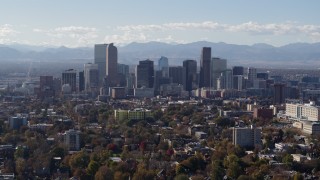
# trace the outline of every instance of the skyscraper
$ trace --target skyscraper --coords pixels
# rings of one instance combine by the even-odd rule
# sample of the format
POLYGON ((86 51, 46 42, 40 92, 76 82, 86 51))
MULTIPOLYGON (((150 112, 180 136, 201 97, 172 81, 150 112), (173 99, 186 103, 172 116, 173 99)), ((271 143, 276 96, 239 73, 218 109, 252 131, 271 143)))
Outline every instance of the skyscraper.
POLYGON ((184 89, 187 91, 192 91, 195 86, 196 88, 197 78, 197 62, 194 60, 186 60, 184 61, 183 62, 183 66, 185 69, 185 74, 186 72, 185 78, 186 76, 185 80, 186 80, 184 84, 184 89))
POLYGON ((79 92, 81 92, 85 90, 85 82, 84 75, 84 71, 80 71, 79 74, 79 92))
POLYGON ((233 74, 234 76, 239 75, 244 75, 244 67, 240 66, 234 66, 232 69, 233 74))
POLYGON ((139 65, 137 65, 136 70, 136 88, 144 87, 149 88, 153 88, 154 84, 154 62, 148 59, 147 60, 141 61, 139 61, 139 65))
POLYGON ((71 88, 72 93, 73 92, 76 92, 77 88, 76 87, 76 78, 77 74, 76 70, 72 69, 67 69, 69 70, 65 70, 62 74, 62 79, 61 83, 62 85, 67 84, 69 84, 71 88))
POLYGON ((84 65, 84 72, 85 86, 85 90, 88 91, 97 90, 99 86, 99 76, 98 65, 96 64, 89 63, 84 65))
POLYGON ((117 49, 112 43, 107 46, 106 57, 106 75, 109 81, 111 81, 108 83, 112 86, 114 86, 117 82, 116 83, 118 71, 117 70, 118 62, 117 64, 118 58, 118 54, 117 49))
POLYGON ((248 88, 252 88, 253 87, 253 83, 256 78, 257 80, 257 69, 252 67, 248 67, 247 78, 248 81, 247 86, 248 88))
POLYGON ((158 61, 158 70, 162 72, 162 77, 169 77, 169 67, 168 58, 163 56, 161 56, 161 57, 158 61))
POLYGON ((98 65, 99 75, 99 83, 102 84, 103 80, 106 75, 106 68, 107 50, 108 44, 96 44, 94 47, 94 64, 96 64, 98 65))
POLYGON ((210 67, 211 61, 211 48, 209 47, 203 47, 202 50, 200 64, 200 80, 199 87, 210 87, 210 81, 211 65, 210 67))
POLYGON ((281 83, 277 83, 275 84, 274 85, 274 104, 283 104, 285 101, 285 84, 281 83))
POLYGON ((179 66, 175 67, 169 67, 169 76, 171 79, 173 84, 174 83, 181 84, 181 85, 185 84, 186 80, 186 76, 185 78, 186 72, 184 71, 186 71, 185 67, 179 66))
POLYGON ((211 85, 210 87, 214 88, 212 89, 217 89, 217 79, 220 77, 221 73, 227 69, 227 60, 218 58, 212 58, 211 61, 211 85))

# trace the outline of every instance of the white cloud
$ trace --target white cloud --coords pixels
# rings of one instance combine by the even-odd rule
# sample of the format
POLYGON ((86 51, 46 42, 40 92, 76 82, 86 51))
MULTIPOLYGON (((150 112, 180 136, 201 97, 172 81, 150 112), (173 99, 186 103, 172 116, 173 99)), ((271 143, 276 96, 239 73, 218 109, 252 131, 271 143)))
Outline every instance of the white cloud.
POLYGON ((135 31, 143 32, 150 31, 157 31, 186 30, 203 30, 216 31, 235 32, 233 33, 240 32, 245 32, 253 34, 272 35, 297 34, 302 34, 310 36, 314 36, 312 35, 320 32, 320 25, 300 25, 295 22, 278 23, 260 24, 256 22, 251 21, 239 24, 232 25, 230 24, 222 24, 217 22, 209 21, 206 21, 198 23, 192 22, 168 23, 157 25, 153 24, 149 25, 134 25, 120 26, 115 29, 128 32, 135 31))
POLYGON ((121 35, 117 34, 113 35, 108 35, 104 37, 105 42, 114 42, 118 44, 125 44, 129 42, 145 42, 149 41, 147 36, 143 33, 133 33, 129 31, 121 35))
POLYGON ((19 33, 19 32, 13 29, 12 26, 13 25, 7 24, 3 24, 5 25, 0 25, 0 37, 6 37, 4 36, 14 35, 18 33, 19 33))
POLYGON ((95 39, 98 37, 97 32, 98 31, 97 29, 92 27, 72 26, 68 26, 64 27, 59 27, 52 29, 48 30, 36 28, 32 31, 38 33, 43 33, 54 38, 62 39, 69 38, 70 38, 75 41, 76 45, 86 45, 94 43, 95 39))

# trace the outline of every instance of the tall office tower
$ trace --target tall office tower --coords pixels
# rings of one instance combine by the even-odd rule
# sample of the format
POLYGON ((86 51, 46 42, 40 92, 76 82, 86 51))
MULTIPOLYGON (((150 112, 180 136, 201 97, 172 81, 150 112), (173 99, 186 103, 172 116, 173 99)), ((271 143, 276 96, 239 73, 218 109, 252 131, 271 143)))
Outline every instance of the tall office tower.
POLYGON ((211 61, 211 85, 210 87, 214 89, 217 89, 217 79, 220 77, 221 73, 227 69, 227 60, 225 59, 216 58, 212 58, 211 61))
POLYGON ((99 84, 102 85, 103 80, 106 75, 106 73, 107 51, 108 44, 95 44, 94 49, 94 64, 96 64, 98 65, 99 75, 99 84))
POLYGON ((228 69, 226 70, 221 73, 221 77, 217 79, 220 81, 218 88, 219 89, 232 89, 233 85, 232 81, 233 82, 232 70, 230 69, 228 69))
POLYGON ((40 76, 40 91, 47 89, 49 89, 53 90, 53 76, 40 76))
POLYGON ((171 78, 168 77, 170 76, 165 77, 164 75, 163 77, 163 72, 162 70, 158 70, 157 72, 156 70, 155 77, 155 81, 154 85, 155 95, 159 95, 160 93, 160 87, 163 85, 172 83, 171 82, 171 78))
POLYGON ((106 54, 106 75, 108 79, 112 85, 113 87, 114 85, 112 84, 116 84, 117 76, 118 72, 117 69, 118 63, 117 65, 118 59, 118 53, 117 48, 112 44, 114 43, 110 43, 109 45, 108 43, 106 54))
POLYGON ((146 87, 147 88, 153 88, 154 86, 154 62, 148 59, 147 60, 141 61, 139 61, 139 65, 137 65, 136 70, 136 88, 146 87))
POLYGON ((233 132, 233 143, 234 145, 238 145, 241 147, 248 147, 253 148, 257 146, 261 146, 262 145, 261 138, 261 128, 256 128, 251 126, 251 128, 247 127, 243 128, 236 127, 232 128, 233 132))
POLYGON ((210 77, 211 69, 211 47, 203 47, 202 50, 200 64, 200 78, 199 87, 210 87, 211 75, 210 77))
POLYGON ((184 89, 187 91, 191 91, 195 88, 197 87, 197 62, 194 60, 187 60, 183 61, 183 66, 185 69, 185 80, 186 80, 184 84, 184 89))
POLYGON ((81 92, 85 90, 85 82, 84 75, 84 71, 80 71, 79 74, 79 92, 81 92))
POLYGON ((98 66, 97 64, 87 63, 89 64, 84 64, 84 72, 85 86, 85 90, 88 91, 93 91, 93 90, 97 91, 99 86, 99 75, 98 66))
POLYGON ((274 85, 274 104, 283 104, 285 101, 285 84, 281 83, 277 83, 275 84, 274 85))
POLYGON ((40 76, 40 87, 38 93, 38 98, 42 98, 51 97, 55 95, 53 79, 53 76, 40 76))
POLYGON ((233 78, 233 89, 235 89, 239 91, 243 90, 245 86, 244 85, 244 79, 243 75, 234 75, 233 78))
POLYGON ((269 74, 265 72, 266 73, 257 73, 257 79, 261 79, 266 80, 268 79, 269 74))
POLYGON ((126 78, 129 74, 129 65, 123 64, 118 64, 117 68, 118 74, 121 74, 125 76, 126 78))
POLYGON ((161 57, 158 61, 158 70, 162 72, 162 77, 169 77, 169 67, 168 58, 163 56, 161 56, 161 57))
POLYGON ((251 88, 253 87, 253 83, 256 78, 257 80, 257 69, 252 67, 248 67, 247 72, 247 78, 248 82, 247 84, 247 88, 251 88))
POLYGON ((185 84, 186 80, 186 71, 185 67, 179 66, 175 67, 169 67, 169 76, 171 79, 173 84, 174 83, 181 84, 181 85, 185 84))
POLYGON ((81 132, 77 130, 71 129, 67 131, 64 134, 64 142, 67 147, 69 151, 79 151, 80 149, 80 136, 81 132))
POLYGON ((234 76, 235 75, 244 75, 244 67, 240 66, 234 66, 232 70, 234 76))
POLYGON ((72 93, 73 92, 76 92, 77 88, 76 87, 76 78, 77 74, 76 70, 72 69, 67 69, 69 70, 65 70, 62 74, 62 79, 61 83, 62 85, 67 84, 69 84, 71 88, 72 93))

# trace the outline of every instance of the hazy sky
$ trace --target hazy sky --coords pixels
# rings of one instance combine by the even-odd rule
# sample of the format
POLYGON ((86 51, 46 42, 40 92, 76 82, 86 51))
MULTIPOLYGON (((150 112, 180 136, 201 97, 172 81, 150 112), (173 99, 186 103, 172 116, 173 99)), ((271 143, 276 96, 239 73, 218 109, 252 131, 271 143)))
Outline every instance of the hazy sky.
POLYGON ((185 43, 204 40, 214 42, 221 42, 241 44, 268 43, 277 46, 297 42, 320 42, 320 0, 224 0, 126 0, 19 0, 0 0, 0 44, 19 43, 37 45, 50 45, 75 47, 80 46, 91 46, 96 43, 108 43, 113 42, 118 45, 133 42, 159 41, 173 43, 185 43))

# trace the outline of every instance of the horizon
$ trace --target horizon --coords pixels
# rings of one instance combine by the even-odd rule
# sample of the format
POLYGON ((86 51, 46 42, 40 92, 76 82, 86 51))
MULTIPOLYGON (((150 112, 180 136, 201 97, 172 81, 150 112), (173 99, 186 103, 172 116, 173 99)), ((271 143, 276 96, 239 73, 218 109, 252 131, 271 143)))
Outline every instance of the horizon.
POLYGON ((97 1, 89 2, 82 0, 58 1, 41 1, 31 0, 27 1, 5 0, 0 8, 0 15, 7 18, 0 19, 0 44, 10 44, 14 43, 39 46, 91 47, 95 44, 114 42, 118 47, 135 42, 141 43, 153 41, 167 43, 174 43, 185 44, 198 41, 223 42, 228 44, 249 45, 264 43, 277 47, 294 43, 315 43, 320 42, 320 20, 316 17, 320 16, 318 9, 320 1, 312 0, 305 3, 300 1, 284 0, 280 2, 275 0, 264 2, 257 2, 252 0, 240 1, 219 1, 205 0, 200 2, 188 1, 183 2, 166 0, 159 2, 150 2, 146 0, 135 2, 127 0, 119 2, 105 1, 97 1))

